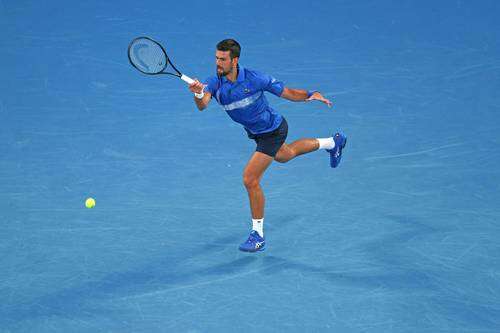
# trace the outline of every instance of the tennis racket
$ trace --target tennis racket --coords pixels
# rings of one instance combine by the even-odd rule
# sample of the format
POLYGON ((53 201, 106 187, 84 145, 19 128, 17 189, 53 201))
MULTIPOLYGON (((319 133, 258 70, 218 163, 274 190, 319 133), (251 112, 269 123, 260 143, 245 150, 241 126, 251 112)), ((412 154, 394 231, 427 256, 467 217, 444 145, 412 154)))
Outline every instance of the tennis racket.
POLYGON ((173 64, 170 60, 165 50, 161 44, 148 37, 138 37, 131 41, 128 48, 128 58, 133 67, 145 74, 152 75, 164 74, 171 75, 178 77, 187 83, 192 84, 194 80, 180 72, 173 64), (167 71, 168 64, 175 72, 167 71))

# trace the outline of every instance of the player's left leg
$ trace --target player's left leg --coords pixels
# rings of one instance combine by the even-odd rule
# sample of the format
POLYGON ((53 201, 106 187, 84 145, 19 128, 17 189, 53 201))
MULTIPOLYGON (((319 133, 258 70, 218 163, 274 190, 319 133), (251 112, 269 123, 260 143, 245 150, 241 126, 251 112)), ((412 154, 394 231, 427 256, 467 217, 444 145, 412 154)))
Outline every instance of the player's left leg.
POLYGON ((305 139, 300 139, 289 144, 283 144, 277 153, 274 159, 278 162, 285 163, 298 156, 315 151, 319 149, 325 149, 330 155, 330 164, 333 168, 337 167, 341 160, 342 150, 345 146, 347 141, 346 137, 342 134, 336 133, 333 137, 313 139, 309 138, 305 139))
POLYGON ((302 139, 295 141, 290 144, 283 144, 277 153, 274 159, 278 162, 285 163, 298 156, 311 152, 318 150, 320 146, 318 139, 312 139, 308 138, 306 139, 302 139))

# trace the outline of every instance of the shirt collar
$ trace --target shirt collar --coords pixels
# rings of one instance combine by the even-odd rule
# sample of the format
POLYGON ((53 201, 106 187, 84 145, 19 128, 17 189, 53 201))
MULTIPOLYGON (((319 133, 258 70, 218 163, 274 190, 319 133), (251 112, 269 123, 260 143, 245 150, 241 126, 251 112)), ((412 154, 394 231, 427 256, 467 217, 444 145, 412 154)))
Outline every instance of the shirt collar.
POLYGON ((239 64, 237 65, 238 67, 238 71, 237 82, 239 82, 239 83, 244 81, 245 79, 245 71, 243 67, 239 66, 239 64))

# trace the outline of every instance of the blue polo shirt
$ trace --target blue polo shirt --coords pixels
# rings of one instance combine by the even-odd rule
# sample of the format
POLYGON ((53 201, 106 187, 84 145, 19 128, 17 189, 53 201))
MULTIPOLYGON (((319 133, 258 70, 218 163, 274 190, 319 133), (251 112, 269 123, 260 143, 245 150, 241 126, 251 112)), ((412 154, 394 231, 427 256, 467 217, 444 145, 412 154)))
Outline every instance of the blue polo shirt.
POLYGON ((243 125, 251 134, 260 134, 270 132, 278 128, 284 118, 271 108, 264 94, 265 90, 279 97, 282 93, 284 88, 284 83, 268 75, 238 66, 238 74, 236 82, 232 82, 224 77, 214 76, 207 79, 204 83, 206 85, 205 90, 210 93, 234 121, 243 125))

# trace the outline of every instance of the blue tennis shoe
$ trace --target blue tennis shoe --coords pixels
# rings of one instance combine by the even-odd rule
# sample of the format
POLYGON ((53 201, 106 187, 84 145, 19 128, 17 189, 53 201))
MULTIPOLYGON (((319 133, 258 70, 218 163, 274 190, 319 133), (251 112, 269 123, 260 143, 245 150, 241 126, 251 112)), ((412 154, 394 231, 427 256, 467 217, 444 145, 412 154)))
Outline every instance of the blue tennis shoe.
POLYGON ((258 231, 253 230, 250 234, 247 240, 239 246, 239 250, 246 252, 255 252, 264 250, 265 244, 265 239, 259 235, 258 231))
POLYGON ((346 136, 340 133, 336 133, 333 137, 335 143, 335 147, 332 149, 327 149, 326 151, 330 153, 330 165, 332 168, 336 168, 339 164, 341 160, 342 155, 342 151, 346 144, 347 140, 346 136))

